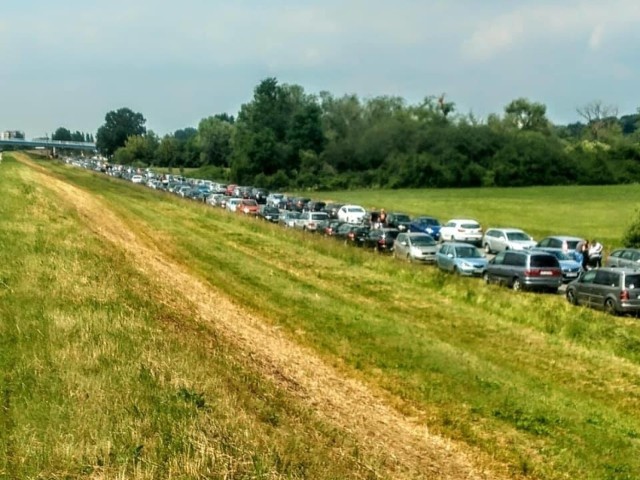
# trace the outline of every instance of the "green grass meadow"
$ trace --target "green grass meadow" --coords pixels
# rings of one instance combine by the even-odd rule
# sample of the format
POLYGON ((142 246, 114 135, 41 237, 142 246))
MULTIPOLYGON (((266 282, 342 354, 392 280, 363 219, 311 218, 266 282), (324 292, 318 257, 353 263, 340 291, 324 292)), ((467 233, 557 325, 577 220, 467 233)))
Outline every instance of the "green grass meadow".
MULTIPOLYGON (((318 354, 344 373, 385 391, 394 407, 423 419, 431 431, 468 444, 486 458, 508 465, 512 477, 541 479, 632 480, 640 476, 640 321, 631 317, 614 317, 569 305, 560 295, 524 293, 444 274, 431 267, 412 265, 338 244, 329 239, 286 230, 90 172, 40 160, 52 174, 97 195, 124 221, 167 255, 318 354)), ((0 166, 0 357, 3 409, 0 418, 0 477, 12 478, 312 478, 373 478, 367 465, 384 467, 385 458, 359 458, 357 440, 325 423, 255 373, 250 364, 184 311, 175 311, 158 300, 153 284, 134 269, 125 255, 94 236, 70 206, 59 203, 45 185, 35 183, 30 168, 9 159, 0 166)), ((560 232, 597 238, 610 248, 617 246, 640 201, 639 186, 571 187, 472 190, 331 192, 320 197, 413 214, 432 214, 443 220, 459 216, 477 218, 485 226, 518 226, 537 237, 560 232)))

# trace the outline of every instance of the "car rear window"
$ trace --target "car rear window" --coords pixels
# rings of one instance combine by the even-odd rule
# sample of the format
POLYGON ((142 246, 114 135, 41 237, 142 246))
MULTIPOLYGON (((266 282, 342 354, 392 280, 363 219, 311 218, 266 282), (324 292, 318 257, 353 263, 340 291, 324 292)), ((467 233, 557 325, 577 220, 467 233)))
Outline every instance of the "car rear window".
POLYGON ((328 215, 325 213, 316 213, 312 214, 312 219, 317 220, 322 220, 326 219, 328 215))
POLYGON ((476 229, 480 228, 479 224, 475 223, 463 223, 465 224, 461 224, 462 229, 463 228, 470 229, 476 229))
POLYGON ((559 266, 558 261, 555 256, 549 255, 532 255, 530 262, 531 267, 542 268, 551 268, 559 266))
POLYGON ((640 288, 640 275, 627 275, 625 278, 625 287, 630 289, 639 288, 640 288))

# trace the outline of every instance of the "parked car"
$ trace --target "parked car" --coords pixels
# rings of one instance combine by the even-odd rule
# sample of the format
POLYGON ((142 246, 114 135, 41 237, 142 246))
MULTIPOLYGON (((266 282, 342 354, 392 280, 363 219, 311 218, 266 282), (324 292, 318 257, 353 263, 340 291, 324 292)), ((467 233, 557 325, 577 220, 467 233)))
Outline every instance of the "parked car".
POLYGON ((351 228, 347 233, 345 237, 345 244, 350 246, 363 247, 365 243, 368 234, 370 230, 369 226, 358 225, 354 224, 350 224, 351 228))
POLYGON ((404 259, 410 262, 417 261, 427 263, 435 263, 435 258, 437 250, 437 243, 433 237, 423 233, 401 232, 396 238, 394 243, 393 254, 394 258, 404 259))
POLYGON ((482 276, 487 266, 487 260, 483 253, 476 247, 467 243, 455 242, 442 244, 440 248, 436 253, 435 262, 439 269, 460 275, 471 276, 482 276))
POLYGON ((252 216, 256 216, 258 213, 259 206, 256 200, 252 199, 241 199, 239 203, 238 203, 236 207, 235 212, 239 214, 252 216))
POLYGON ((327 213, 325 212, 303 211, 300 215, 295 221, 294 228, 300 229, 304 231, 314 232, 318 231, 322 231, 324 227, 328 222, 329 218, 327 213))
POLYGON ((338 210, 345 204, 339 203, 327 203, 324 208, 324 212, 325 210, 329 215, 331 219, 337 219, 338 217, 338 210))
POLYGON ((364 241, 364 248, 371 248, 376 252, 391 252, 394 247, 395 240, 400 232, 397 228, 380 228, 376 229, 373 229, 369 231, 364 241))
POLYGON ((470 243, 480 247, 482 243, 483 234, 481 226, 477 221, 470 219, 451 219, 440 229, 440 241, 449 241, 470 243))
POLYGON ((411 222, 410 216, 404 213, 393 212, 387 214, 386 221, 386 226, 390 228, 395 228, 400 231, 404 231, 408 230, 408 227, 411 222))
POLYGON ((294 228, 295 222, 300 216, 302 212, 292 211, 285 211, 281 213, 278 222, 279 224, 287 228, 294 228))
POLYGON ((279 219, 280 215, 280 210, 276 207, 267 204, 260 205, 257 216, 262 219, 270 222, 277 223, 279 219))
POLYGON ((337 213, 337 218, 342 221, 354 224, 358 224, 362 223, 367 215, 365 210, 363 207, 356 205, 344 205, 340 207, 337 213))
POLYGON ((553 254, 558 260, 562 271, 563 281, 565 283, 575 280, 581 273, 583 271, 581 262, 580 264, 571 253, 562 251, 561 249, 543 248, 536 247, 532 250, 553 254))
POLYGON ((226 201, 225 206, 226 209, 231 212, 236 212, 236 209, 238 205, 242 200, 242 198, 235 197, 231 197, 226 201))
POLYGON ((630 248, 623 248, 612 251, 606 260, 604 265, 608 267, 617 267, 640 268, 640 249, 630 248))
POLYGON ((539 241, 536 246, 546 248, 555 248, 560 249, 566 252, 575 252, 577 245, 585 240, 579 237, 562 235, 555 235, 553 236, 548 236, 539 241))
POLYGON ((295 197, 292 202, 292 210, 297 210, 295 211, 301 212, 305 210, 306 206, 311 200, 310 198, 304 197, 295 197))
POLYGON ((326 205, 326 203, 322 201, 316 201, 312 200, 307 203, 305 207, 305 210, 316 212, 324 212, 324 209, 326 205))
POLYGON ((282 193, 277 193, 273 192, 275 193, 270 193, 266 198, 266 203, 271 206, 278 207, 280 203, 285 197, 286 196, 282 193))
POLYGON ((339 226, 344 224, 345 223, 338 220, 329 220, 329 222, 325 225, 324 230, 323 232, 325 236, 332 236, 336 235, 339 226))
POLYGON ((488 264, 484 276, 486 283, 494 283, 503 284, 515 290, 542 290, 556 292, 562 283, 562 272, 558 259, 552 254, 536 251, 525 250, 521 251, 507 251, 499 252, 488 264))
POLYGON ((567 286, 566 297, 571 304, 578 305, 583 305, 602 310, 612 314, 633 313, 637 315, 640 311, 640 271, 635 269, 602 267, 597 269, 587 271, 567 286))
POLYGON ((484 234, 482 241, 485 252, 489 254, 506 250, 521 250, 531 248, 537 244, 530 235, 520 229, 512 228, 489 228, 484 234))
POLYGON ((427 216, 420 216, 413 219, 408 228, 410 232, 415 232, 424 233, 431 236, 434 240, 438 241, 440 238, 441 223, 435 217, 427 216))

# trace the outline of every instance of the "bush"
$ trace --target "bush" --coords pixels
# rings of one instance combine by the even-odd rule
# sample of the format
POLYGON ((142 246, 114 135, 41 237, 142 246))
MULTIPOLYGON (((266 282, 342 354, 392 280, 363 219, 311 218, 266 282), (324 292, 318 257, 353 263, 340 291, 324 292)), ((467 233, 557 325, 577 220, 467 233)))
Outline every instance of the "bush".
POLYGON ((628 248, 640 248, 640 209, 636 209, 635 217, 631 224, 627 228, 623 236, 623 245, 628 248))

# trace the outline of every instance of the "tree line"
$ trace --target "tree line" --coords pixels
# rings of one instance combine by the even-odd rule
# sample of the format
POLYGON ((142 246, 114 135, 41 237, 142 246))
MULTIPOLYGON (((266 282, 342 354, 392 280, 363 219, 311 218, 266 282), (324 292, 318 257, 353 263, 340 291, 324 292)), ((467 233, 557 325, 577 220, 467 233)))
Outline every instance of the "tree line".
POLYGON ((236 117, 223 113, 202 119, 196 128, 188 127, 160 138, 154 132, 146 130, 144 116, 125 108, 108 113, 96 136, 97 148, 115 163, 176 168, 201 168, 208 178, 275 189, 337 189, 374 187, 393 188, 515 186, 577 184, 614 184, 640 181, 640 112, 619 117, 616 108, 596 100, 576 109, 580 121, 566 125, 555 125, 546 117, 546 105, 523 98, 516 99, 505 106, 503 112, 490 115, 485 119, 457 112, 455 104, 443 95, 426 97, 417 104, 409 104, 400 97, 385 96, 363 99, 355 95, 334 96, 327 92, 316 95, 307 94, 301 86, 281 84, 274 78, 266 78, 255 87, 252 100, 241 107, 236 117))

